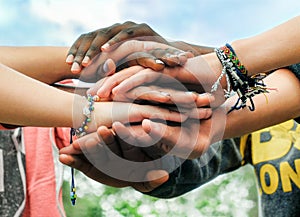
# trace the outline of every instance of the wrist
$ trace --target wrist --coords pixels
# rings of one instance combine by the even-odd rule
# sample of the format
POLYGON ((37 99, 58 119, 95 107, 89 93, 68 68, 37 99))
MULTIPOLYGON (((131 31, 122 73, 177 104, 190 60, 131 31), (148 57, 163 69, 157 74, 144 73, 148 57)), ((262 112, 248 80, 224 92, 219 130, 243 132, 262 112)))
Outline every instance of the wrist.
POLYGON ((101 124, 96 117, 95 112, 95 104, 98 99, 89 95, 87 97, 83 97, 78 95, 75 96, 73 107, 74 105, 73 116, 73 127, 75 130, 76 135, 80 137, 83 136, 88 133, 96 131, 99 125, 100 126, 101 124))
MULTIPOLYGON (((203 57, 203 58, 207 63, 215 76, 215 78, 217 78, 221 75, 223 68, 223 67, 215 52, 201 56, 203 57)), ((220 81, 220 83, 223 89, 225 89, 227 88, 227 84, 226 79, 224 76, 220 81)))
MULTIPOLYGON (((248 75, 249 76, 256 75, 254 74, 265 72, 272 69, 272 66, 268 66, 268 55, 263 55, 265 54, 261 53, 262 50, 256 48, 261 46, 261 45, 253 43, 251 40, 247 39, 241 39, 235 41, 231 43, 231 45, 240 61, 245 67, 247 69, 248 75)), ((263 45, 264 49, 263 50, 268 49, 267 47, 266 49, 267 44, 263 45)))
POLYGON ((213 47, 201 46, 187 43, 183 41, 171 41, 173 42, 169 42, 169 45, 178 49, 180 49, 184 51, 189 51, 193 53, 195 57, 196 56, 202 55, 206 54, 211 53, 215 50, 214 49, 213 47))

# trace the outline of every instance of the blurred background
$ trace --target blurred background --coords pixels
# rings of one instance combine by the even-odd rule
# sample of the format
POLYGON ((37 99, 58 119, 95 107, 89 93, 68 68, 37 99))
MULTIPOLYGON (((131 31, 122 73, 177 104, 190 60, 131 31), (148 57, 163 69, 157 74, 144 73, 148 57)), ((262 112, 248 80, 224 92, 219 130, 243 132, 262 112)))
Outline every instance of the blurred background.
MULTIPOLYGON (((168 39, 186 41, 192 43, 213 46, 220 46, 227 42, 254 35, 283 22, 299 14, 300 4, 299 0, 276 1, 272 0, 192 0, 188 1, 172 0, 161 1, 157 0, 148 1, 136 0, 87 0, 83 1, 77 0, 0 0, 0 45, 16 45, 20 46, 35 45, 47 45, 70 46, 80 34, 111 25, 118 22, 122 23, 129 20, 139 23, 144 22, 148 24, 157 32, 168 39)), ((69 200, 69 170, 67 170, 64 186, 65 202, 66 211, 68 216, 135 216, 147 217, 162 216, 240 216, 258 216, 257 205, 257 193, 254 173, 250 165, 229 174, 221 176, 212 182, 181 197, 168 200, 161 200, 146 196, 130 189, 124 189, 120 190, 103 186, 86 178, 77 172, 76 177, 78 185, 77 191, 79 198, 76 207, 71 207, 69 200)))

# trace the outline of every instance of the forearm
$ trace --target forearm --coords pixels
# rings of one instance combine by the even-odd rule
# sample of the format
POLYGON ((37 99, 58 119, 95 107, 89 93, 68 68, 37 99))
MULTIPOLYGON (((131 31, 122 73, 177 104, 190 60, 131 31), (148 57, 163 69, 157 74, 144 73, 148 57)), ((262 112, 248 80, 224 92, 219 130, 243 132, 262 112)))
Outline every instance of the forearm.
MULTIPOLYGON (((230 138, 240 136, 270 126, 295 118, 300 116, 300 82, 292 72, 286 69, 280 69, 268 76, 265 80, 266 87, 275 88, 278 90, 270 90, 270 92, 266 94, 261 94, 254 97, 253 99, 255 106, 255 110, 251 111, 246 108, 232 111, 227 117, 226 128, 224 135, 224 138, 230 138)), ((237 97, 231 97, 226 103, 229 109, 236 101, 237 97)))
POLYGON ((300 16, 298 16, 284 23, 261 34, 246 39, 238 40, 232 43, 232 46, 241 62, 243 63, 248 71, 249 75, 251 75, 262 72, 266 72, 272 70, 300 62, 300 42, 299 38, 300 32, 300 16))
POLYGON ((57 89, 19 73, 3 65, 0 65, 0 77, 1 95, 0 99, 1 109, 0 122, 3 123, 27 126, 34 126, 49 127, 51 126, 72 127, 72 116, 73 94, 68 93, 57 89))
POLYGON ((68 47, 16 47, 2 46, 0 49, 0 63, 8 66, 28 76, 48 84, 52 84, 58 81, 62 80, 66 78, 73 78, 74 76, 70 70, 70 66, 65 63, 65 58, 68 51, 68 47))
POLYGON ((174 42, 169 42, 170 45, 178 49, 185 51, 190 51, 196 56, 211 53, 215 50, 214 49, 213 47, 203 46, 191 44, 181 41, 172 41, 174 42))

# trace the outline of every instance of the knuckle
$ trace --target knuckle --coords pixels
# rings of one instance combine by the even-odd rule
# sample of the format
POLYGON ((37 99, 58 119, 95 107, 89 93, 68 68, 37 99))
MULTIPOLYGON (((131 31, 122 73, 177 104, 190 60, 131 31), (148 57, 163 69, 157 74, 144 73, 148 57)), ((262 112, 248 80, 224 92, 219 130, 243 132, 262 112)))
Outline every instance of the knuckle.
POLYGON ((76 59, 80 58, 84 56, 85 56, 85 52, 81 51, 78 51, 76 54, 76 59))
POLYGON ((152 31, 151 27, 147 24, 146 23, 143 23, 139 24, 140 28, 150 30, 152 31))
POLYGON ((89 49, 89 50, 93 52, 99 50, 99 46, 93 45, 91 45, 89 49))
POLYGON ((132 21, 127 21, 122 24, 124 26, 131 26, 136 25, 136 23, 132 21))
POLYGON ((125 30, 124 28, 121 32, 126 34, 129 35, 133 35, 135 33, 134 28, 126 28, 125 30))

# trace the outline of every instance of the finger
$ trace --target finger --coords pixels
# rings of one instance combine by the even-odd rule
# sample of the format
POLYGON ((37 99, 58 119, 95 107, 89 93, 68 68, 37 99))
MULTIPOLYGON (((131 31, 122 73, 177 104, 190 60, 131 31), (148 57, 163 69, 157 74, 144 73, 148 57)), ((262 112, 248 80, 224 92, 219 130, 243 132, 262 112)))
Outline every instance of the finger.
POLYGON ((122 80, 122 82, 119 82, 113 89, 112 87, 112 92, 115 96, 118 92, 126 92, 131 89, 138 86, 156 81, 157 82, 161 80, 162 76, 162 74, 154 71, 150 69, 143 69, 145 70, 140 70, 139 73, 132 73, 132 75, 131 76, 127 76, 127 78, 122 80))
POLYGON ((92 43, 96 36, 95 32, 91 32, 89 33, 83 34, 82 37, 81 41, 78 47, 77 52, 76 52, 74 61, 75 61, 81 64, 83 59, 84 58, 92 43))
POLYGON ((137 99, 163 103, 172 105, 176 105, 177 108, 193 108, 197 107, 195 103, 197 99, 197 95, 196 93, 187 91, 187 92, 180 90, 176 90, 176 83, 172 85, 175 89, 165 88, 160 87, 156 86, 140 86, 133 89, 124 94, 129 97, 134 97, 134 95, 137 99))
POLYGON ((189 120, 185 123, 180 126, 169 126, 162 123, 154 122, 147 119, 143 121, 142 125, 145 131, 154 139, 160 138, 159 139, 161 147, 166 153, 171 152, 171 154, 175 155, 183 159, 192 158, 201 155, 206 147, 207 142, 205 138, 209 138, 209 135, 205 134, 210 132, 210 126, 207 133, 205 130, 208 129, 204 129, 203 135, 199 133, 201 128, 200 127, 200 123, 198 120, 192 119, 189 120))
POLYGON ((126 150, 131 148, 130 146, 142 147, 146 147, 154 145, 153 140, 143 129, 143 128, 135 126, 134 127, 130 127, 126 126, 120 122, 114 122, 112 126, 113 131, 116 133, 122 143, 121 148, 126 150), (136 138, 140 138, 141 141, 143 141, 143 143, 139 143, 136 139, 136 138), (123 144, 123 142, 125 143, 127 144, 123 144))
POLYGON ((130 28, 132 26, 136 25, 136 23, 129 21, 124 22, 126 23, 120 24, 118 23, 106 28, 106 30, 105 35, 109 36, 107 40, 106 39, 106 43, 101 46, 101 50, 104 52, 108 52, 110 49, 110 45, 115 45, 109 41, 113 38, 116 39, 112 41, 115 41, 118 45, 121 40, 117 40, 118 37, 116 37, 122 30, 130 28))
POLYGON ((117 67, 119 71, 120 70, 131 66, 138 65, 142 66, 146 68, 150 68, 154 70, 154 71, 158 71, 163 70, 164 66, 165 66, 163 62, 149 53, 143 52, 137 52, 127 56, 127 57, 120 61, 120 65, 117 67))
POLYGON ((119 119, 114 119, 120 121, 124 123, 140 122, 144 120, 145 119, 150 119, 164 121, 183 122, 187 119, 187 115, 183 114, 180 113, 167 108, 163 108, 155 106, 146 105, 132 104, 127 104, 127 111, 126 109, 125 111, 126 107, 123 107, 123 111, 121 112, 128 112, 129 115, 125 116, 121 113, 113 117, 113 118, 117 118, 119 119))
POLYGON ((100 141, 95 133, 92 133, 85 136, 75 140, 72 144, 61 149, 59 151, 60 154, 70 154, 68 155, 75 154, 82 154, 83 152, 81 144, 87 144, 85 143, 94 144, 98 144, 100 141))
POLYGON ((125 187, 131 185, 127 182, 122 180, 115 179, 107 175, 96 168, 90 163, 84 159, 81 158, 77 156, 68 155, 64 154, 59 155, 59 160, 64 164, 74 168, 82 172, 86 175, 94 180, 103 184, 118 188, 125 187))
POLYGON ((195 108, 191 109, 179 109, 179 111, 184 113, 185 114, 190 118, 197 119, 207 119, 211 117, 212 113, 212 109, 210 108, 195 108))
POLYGON ((155 189, 164 183, 169 179, 169 175, 166 171, 162 170, 158 170, 154 171, 149 171, 146 175, 146 179, 150 180, 152 181, 147 182, 137 183, 132 185, 133 188, 141 192, 149 192, 155 189))
POLYGON ((205 106, 209 107, 214 98, 211 94, 199 94, 195 92, 181 90, 181 87, 178 87, 178 91, 177 88, 178 84, 174 83, 175 84, 167 84, 175 89, 165 88, 158 86, 153 85, 147 86, 139 86, 132 89, 124 93, 122 90, 122 94, 113 95, 113 99, 119 101, 125 101, 144 100, 152 102, 165 103, 165 104, 176 105, 177 107, 188 108, 204 107, 205 106))
POLYGON ((146 52, 146 53, 150 50, 154 49, 155 48, 159 48, 166 49, 170 47, 168 45, 155 42, 151 41, 142 41, 132 40, 128 40, 120 45, 118 48, 111 52, 105 54, 109 55, 109 58, 113 59, 116 63, 117 62, 122 59, 133 53, 140 52, 146 52))
POLYGON ((112 124, 112 128, 114 132, 115 132, 119 139, 122 143, 121 148, 122 152, 127 150, 131 149, 131 146, 135 146, 138 147, 138 145, 136 142, 135 137, 137 136, 134 131, 130 130, 130 128, 125 126, 125 125, 120 122, 115 122, 112 124))
POLYGON ((141 100, 152 101, 150 102, 168 103, 170 100, 170 94, 167 92, 162 88, 156 90, 155 87, 151 86, 139 86, 135 88, 121 95, 121 94, 114 96, 114 100, 118 100, 121 98, 117 96, 122 96, 124 101, 125 100, 128 99, 127 101, 141 100))
MULTIPOLYGON (((105 77, 99 80, 91 87, 87 90, 87 94, 93 95, 91 96, 97 95, 98 90, 100 89, 107 79, 109 79, 109 77, 105 77)), ((101 102, 103 97, 99 97, 100 99, 101 102)))
MULTIPOLYGON (((182 131, 183 126, 169 126, 165 124, 151 121, 151 120, 146 119, 142 122, 142 126, 147 133, 155 140, 159 139, 160 143, 160 148, 166 153, 170 152, 176 145, 182 147, 189 143, 191 137, 191 133, 186 133, 183 129, 182 131)), ((192 128, 190 127, 189 131, 192 131, 192 128)))
MULTIPOLYGON (((158 48, 151 51, 150 52, 151 54, 157 58, 161 59, 166 65, 172 67, 181 65, 181 64, 180 60, 179 55, 184 53, 185 52, 175 49, 171 48, 163 49, 158 48)), ((183 58, 182 60, 184 60, 183 58)))
POLYGON ((73 167, 73 165, 76 160, 75 158, 77 158, 73 155, 66 154, 64 153, 60 153, 59 156, 59 161, 64 164, 68 166, 73 167))
POLYGON ((89 61, 84 61, 81 63, 85 66, 87 66, 90 62, 91 58, 92 59, 101 52, 101 46, 106 42, 107 38, 107 36, 102 35, 104 34, 99 34, 98 32, 98 34, 95 39, 94 39, 90 45, 90 46, 86 53, 84 60, 88 60, 89 61))
POLYGON ((116 71, 116 66, 115 62, 111 59, 107 59, 104 64, 103 67, 103 71, 105 72, 105 76, 109 76, 113 75, 116 71))
POLYGON ((152 160, 150 157, 143 152, 139 144, 136 142, 135 137, 140 132, 142 132, 142 128, 140 126, 139 129, 141 130, 137 130, 138 128, 126 127, 121 123, 116 121, 113 125, 113 129, 116 133, 118 137, 118 140, 120 144, 120 147, 122 151, 123 158, 130 161, 137 162, 146 162, 152 160))
POLYGON ((122 156, 122 152, 117 140, 114 135, 112 130, 111 130, 104 126, 102 126, 98 128, 97 133, 99 137, 108 148, 115 154, 119 156, 122 156))
POLYGON ((149 53, 150 53, 157 58, 162 60, 165 64, 167 66, 171 67, 180 66, 184 65, 187 61, 187 59, 193 57, 193 55, 191 52, 187 52, 174 48, 170 47, 165 49, 157 48, 155 49, 150 51, 149 53))
POLYGON ((98 88, 97 94, 100 98, 104 97, 104 98, 109 96, 111 93, 113 88, 118 85, 126 79, 131 76, 137 73, 143 69, 141 66, 135 66, 128 68, 121 71, 113 75, 106 78, 99 89, 98 88))
POLYGON ((202 93, 204 94, 196 94, 197 97, 196 98, 195 102, 198 108, 199 107, 206 107, 204 106, 210 107, 211 104, 215 101, 215 97, 211 94, 207 93, 202 93))
POLYGON ((147 183, 147 184, 150 188, 154 189, 166 182, 169 178, 169 173, 168 175, 167 171, 162 170, 158 170, 156 171, 149 171, 146 175, 147 180, 152 180, 147 183))
POLYGON ((106 52, 108 52, 115 48, 115 45, 121 43, 119 42, 134 38, 139 37, 139 41, 144 39, 140 36, 145 36, 144 40, 147 40, 156 41, 161 43, 168 44, 168 42, 160 36, 146 24, 142 23, 143 24, 138 24, 131 22, 125 22, 123 25, 123 30, 109 40, 106 44, 102 46, 102 50, 106 52))
POLYGON ((82 38, 82 36, 80 36, 80 37, 76 39, 76 40, 70 48, 67 55, 66 62, 67 63, 71 65, 74 61, 74 58, 76 54, 78 48, 81 42, 82 38))
POLYGON ((81 36, 81 40, 79 45, 78 43, 77 51, 74 55, 73 65, 72 63, 71 71, 74 73, 78 73, 81 72, 81 66, 83 66, 82 62, 84 60, 86 66, 89 61, 90 63, 90 58, 87 56, 86 55, 87 51, 90 47, 95 37, 95 32, 89 32, 91 33, 84 34, 81 36))

